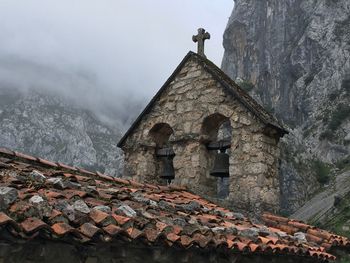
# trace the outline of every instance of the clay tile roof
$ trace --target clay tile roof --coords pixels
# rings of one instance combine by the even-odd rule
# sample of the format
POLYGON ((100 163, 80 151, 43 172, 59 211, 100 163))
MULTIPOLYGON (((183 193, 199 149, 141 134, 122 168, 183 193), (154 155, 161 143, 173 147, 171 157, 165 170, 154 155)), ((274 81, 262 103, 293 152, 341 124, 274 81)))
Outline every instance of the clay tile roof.
POLYGON ((187 61, 193 59, 203 66, 206 71, 211 74, 213 78, 221 84, 226 91, 239 101, 251 112, 266 125, 275 129, 282 136, 288 132, 278 120, 267 111, 255 100, 245 91, 241 88, 228 76, 218 67, 214 63, 207 59, 195 53, 190 51, 184 58, 172 74, 159 90, 128 130, 118 143, 118 147, 122 147, 126 139, 131 133, 139 124, 144 116, 146 114, 151 110, 154 104, 164 91, 167 87, 175 78, 187 61))
POLYGON ((266 213, 261 216, 266 225, 253 223, 247 218, 235 219, 230 211, 180 187, 154 186, 121 179, 90 172, 86 173, 81 169, 70 169, 64 165, 56 165, 52 162, 36 159, 4 149, 0 149, 0 158, 6 158, 8 166, 1 166, 0 186, 11 187, 17 194, 11 203, 0 212, 0 227, 14 236, 20 242, 31 238, 38 233, 46 233, 45 238, 69 239, 73 242, 143 242, 149 246, 162 244, 183 248, 210 249, 217 248, 235 253, 255 254, 278 254, 316 258, 320 261, 334 260, 334 256, 328 253, 334 246, 347 247, 350 243, 348 239, 311 226, 299 221, 266 213), (301 231, 307 239, 300 243, 294 234, 301 231), (191 210, 184 208, 191 202, 197 202, 196 208, 191 210), (35 170, 36 179, 28 175, 35 170), (109 195, 109 200, 105 199, 105 195, 109 195))
POLYGON ((26 233, 29 233, 36 232, 44 228, 48 228, 47 224, 45 223, 41 220, 37 218, 30 217, 30 218, 25 219, 21 224, 22 227, 26 233))
POLYGON ((75 229, 66 223, 60 222, 62 223, 57 223, 51 226, 52 229, 54 233, 61 236, 71 232, 75 229))

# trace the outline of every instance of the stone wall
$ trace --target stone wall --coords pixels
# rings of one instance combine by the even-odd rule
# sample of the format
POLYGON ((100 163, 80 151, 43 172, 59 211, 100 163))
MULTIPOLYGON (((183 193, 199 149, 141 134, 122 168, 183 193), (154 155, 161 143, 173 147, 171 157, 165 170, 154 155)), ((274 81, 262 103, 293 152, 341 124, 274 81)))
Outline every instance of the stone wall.
POLYGON ((163 247, 154 247, 127 245, 123 244, 77 245, 66 243, 43 240, 38 240, 25 243, 10 243, 0 242, 0 263, 74 263, 155 263, 176 263, 180 262, 185 263, 199 262, 222 263, 236 262, 237 263, 275 263, 279 262, 286 263, 296 263, 298 262, 307 263, 318 262, 299 257, 252 255, 248 255, 229 253, 224 253, 215 250, 183 249, 174 249, 163 247))
POLYGON ((150 132, 155 125, 162 123, 169 125, 173 132, 164 144, 172 147, 176 155, 174 159, 175 177, 172 184, 184 185, 196 193, 213 198, 217 198, 217 180, 222 180, 210 176, 209 173, 213 165, 215 153, 206 149, 207 143, 216 139, 219 127, 224 121, 229 121, 232 128, 230 163, 229 194, 225 199, 219 200, 222 204, 233 208, 257 212, 264 210, 276 211, 279 206, 278 158, 279 154, 278 139, 263 132, 265 126, 239 102, 224 90, 216 80, 193 57, 188 61, 154 104, 152 109, 145 115, 140 123, 128 137, 123 147, 126 162, 125 176, 139 181, 157 184, 165 184, 158 178, 161 171, 161 164, 155 155, 155 151, 158 146, 150 132))

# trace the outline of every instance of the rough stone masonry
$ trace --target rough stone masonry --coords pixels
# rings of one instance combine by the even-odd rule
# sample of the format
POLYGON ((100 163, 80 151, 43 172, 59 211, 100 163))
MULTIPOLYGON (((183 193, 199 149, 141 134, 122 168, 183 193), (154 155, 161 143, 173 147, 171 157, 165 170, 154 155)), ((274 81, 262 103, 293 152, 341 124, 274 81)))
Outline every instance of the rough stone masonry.
MULTIPOLYGON (((166 184, 159 177, 162 172, 162 163, 156 155, 156 150, 163 147, 171 147, 175 153, 173 161, 175 172, 175 178, 170 184, 186 186, 189 190, 214 200, 228 207, 256 213, 266 210, 276 212, 279 208, 279 192, 278 163, 279 153, 278 142, 281 135, 278 129, 264 123, 258 115, 241 102, 240 98, 235 96, 224 88, 221 82, 210 73, 215 70, 222 74, 221 70, 205 58, 194 53, 190 52, 140 116, 119 143, 125 154, 125 176, 141 182, 156 184, 166 184), (225 198, 218 198, 217 179, 210 176, 216 152, 207 150, 206 144, 217 140, 218 131, 224 122, 228 122, 232 128, 228 194, 225 198)), ((238 87, 234 87, 245 96, 249 96, 238 87)), ((261 109, 261 114, 268 114, 261 109)))

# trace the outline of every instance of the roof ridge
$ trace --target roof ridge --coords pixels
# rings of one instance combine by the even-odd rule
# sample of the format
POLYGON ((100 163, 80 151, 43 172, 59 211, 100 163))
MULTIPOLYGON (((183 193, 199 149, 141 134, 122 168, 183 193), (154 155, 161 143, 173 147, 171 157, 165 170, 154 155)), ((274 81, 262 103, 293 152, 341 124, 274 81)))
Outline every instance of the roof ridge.
POLYGON ((138 188, 151 188, 155 189, 156 188, 163 191, 174 191, 178 190, 187 191, 189 190, 185 187, 177 186, 173 185, 165 186, 160 186, 144 183, 140 183, 136 181, 128 179, 124 179, 119 177, 114 177, 110 175, 102 173, 98 171, 93 172, 79 167, 67 165, 63 163, 50 161, 42 158, 33 156, 6 148, 0 146, 0 157, 3 156, 7 157, 16 158, 26 162, 26 163, 37 164, 48 167, 58 169, 63 169, 68 172, 79 173, 83 175, 94 176, 98 177, 100 179, 104 180, 113 181, 119 184, 128 185, 138 188))

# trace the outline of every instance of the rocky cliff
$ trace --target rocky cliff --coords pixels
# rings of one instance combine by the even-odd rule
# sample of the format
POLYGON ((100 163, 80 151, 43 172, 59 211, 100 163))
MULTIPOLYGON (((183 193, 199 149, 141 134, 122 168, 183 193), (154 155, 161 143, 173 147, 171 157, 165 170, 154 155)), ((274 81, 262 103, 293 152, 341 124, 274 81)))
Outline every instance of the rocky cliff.
POLYGON ((9 88, 5 88, 1 85, 0 90, 0 147, 6 147, 40 157, 73 165, 91 170, 103 172, 111 175, 118 176, 120 172, 120 167, 122 164, 121 153, 116 145, 121 135, 121 131, 116 127, 111 127, 102 122, 92 113, 56 95, 51 94, 47 92, 31 90, 25 92, 17 90, 13 87, 9 88))
POLYGON ((221 68, 231 77, 238 80, 245 89, 288 126, 291 132, 282 142, 281 184, 284 212, 289 213, 297 209, 322 185, 330 185, 340 169, 346 169, 350 161, 350 37, 350 0, 235 0, 235 6, 225 31, 223 43, 225 50, 221 68))

